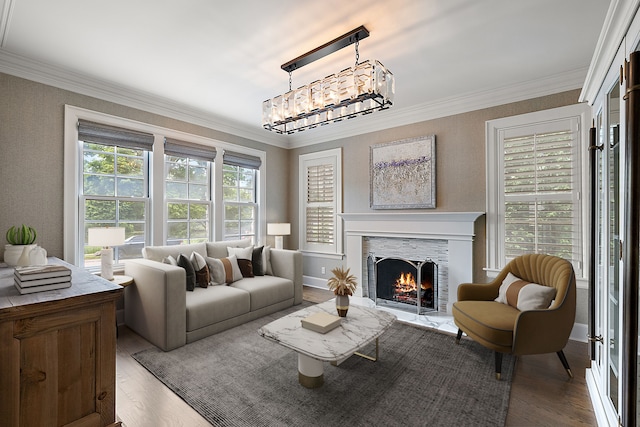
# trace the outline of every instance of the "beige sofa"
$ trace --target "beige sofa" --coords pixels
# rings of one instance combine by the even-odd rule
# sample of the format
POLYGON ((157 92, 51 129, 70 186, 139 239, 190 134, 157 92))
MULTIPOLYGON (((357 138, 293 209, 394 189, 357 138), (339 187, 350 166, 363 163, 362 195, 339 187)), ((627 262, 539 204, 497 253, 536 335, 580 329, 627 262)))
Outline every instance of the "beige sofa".
POLYGON ((173 246, 146 247, 143 251, 145 258, 125 261, 125 274, 134 278, 134 284, 125 287, 125 322, 130 328, 156 346, 167 351, 257 318, 302 302, 302 255, 299 251, 269 249, 272 275, 246 277, 227 285, 216 285, 205 288, 197 287, 192 291, 186 291, 186 274, 183 268, 161 262, 169 255, 176 258, 181 254, 188 256, 195 251, 204 257, 221 258, 228 257, 227 247, 248 247, 251 243, 246 240, 237 240, 173 246))

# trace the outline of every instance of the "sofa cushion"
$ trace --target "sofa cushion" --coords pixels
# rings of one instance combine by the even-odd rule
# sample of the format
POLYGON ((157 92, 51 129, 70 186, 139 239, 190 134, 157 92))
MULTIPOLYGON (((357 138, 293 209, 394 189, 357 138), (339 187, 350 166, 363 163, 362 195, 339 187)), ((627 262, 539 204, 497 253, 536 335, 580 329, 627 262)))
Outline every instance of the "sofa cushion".
POLYGON ((207 256, 207 248, 205 242, 193 244, 181 245, 153 246, 147 246, 142 249, 142 254, 144 258, 156 261, 162 262, 164 258, 170 255, 177 259, 180 253, 189 254, 195 251, 196 252, 203 256, 207 256))
POLYGON ((197 288, 191 293, 187 293, 186 304, 186 329, 188 332, 241 315, 248 313, 250 310, 250 296, 246 291, 227 286, 211 286, 205 289, 203 288, 197 288))
POLYGON ((195 271, 191 262, 187 256, 183 254, 179 254, 177 261, 178 266, 184 268, 186 275, 186 291, 193 291, 195 287, 196 281, 196 276, 195 271))
POLYGON ((244 239, 240 240, 236 240, 215 242, 206 242, 206 256, 214 258, 223 258, 228 256, 228 247, 247 247, 251 245, 251 239, 244 239))
POLYGON ((494 301, 458 301, 454 303, 452 308, 456 324, 461 323, 466 331, 476 340, 480 337, 487 341, 493 349, 510 349, 513 343, 513 333, 516 319, 520 313, 517 309, 506 304, 499 303, 494 301))
POLYGON ((499 294, 495 301, 512 306, 521 311, 545 309, 549 307, 556 294, 556 290, 554 287, 546 286, 528 282, 516 276, 509 272, 499 288, 499 294))
POLYGON ((243 279, 232 284, 231 287, 244 290, 250 294, 251 300, 251 311, 255 311, 262 308, 294 298, 294 286, 291 280, 273 276, 254 276, 256 277, 243 279))

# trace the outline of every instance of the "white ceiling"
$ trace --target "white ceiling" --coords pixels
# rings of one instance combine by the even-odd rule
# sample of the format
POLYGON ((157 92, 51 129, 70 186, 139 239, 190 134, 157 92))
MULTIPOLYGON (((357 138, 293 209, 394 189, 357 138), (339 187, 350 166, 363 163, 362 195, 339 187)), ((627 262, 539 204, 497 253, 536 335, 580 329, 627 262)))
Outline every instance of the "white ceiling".
MULTIPOLYGON (((547 94, 582 87, 610 2, 603 0, 276 0, 134 0, 89 1, 85 0, 0 0, 0 71, 229 132, 260 141, 286 147, 298 146, 547 94), (363 24, 371 35, 360 43, 360 59, 378 59, 394 73, 396 84, 395 105, 388 111, 291 135, 279 135, 261 129, 261 102, 288 90, 288 76, 280 65, 363 24)), ((352 45, 292 73, 294 88, 351 66, 356 60, 352 45)))

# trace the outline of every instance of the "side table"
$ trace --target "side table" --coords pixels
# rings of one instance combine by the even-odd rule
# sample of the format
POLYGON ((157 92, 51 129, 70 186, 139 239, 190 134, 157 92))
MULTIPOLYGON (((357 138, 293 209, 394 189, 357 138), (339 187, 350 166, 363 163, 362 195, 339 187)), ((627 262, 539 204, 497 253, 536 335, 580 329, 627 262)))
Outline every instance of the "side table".
MULTIPOLYGON (((124 288, 134 283, 134 279, 130 276, 122 275, 114 275, 113 280, 110 280, 110 282, 123 287, 124 288)), ((116 320, 116 337, 118 336, 118 332, 117 317, 116 320)), ((123 297, 124 299, 124 293, 123 295, 122 299, 123 297)))
POLYGON ((133 283, 133 279, 131 276, 121 275, 114 275, 114 279, 109 282, 115 283, 113 284, 119 285, 126 288, 129 285, 133 283))

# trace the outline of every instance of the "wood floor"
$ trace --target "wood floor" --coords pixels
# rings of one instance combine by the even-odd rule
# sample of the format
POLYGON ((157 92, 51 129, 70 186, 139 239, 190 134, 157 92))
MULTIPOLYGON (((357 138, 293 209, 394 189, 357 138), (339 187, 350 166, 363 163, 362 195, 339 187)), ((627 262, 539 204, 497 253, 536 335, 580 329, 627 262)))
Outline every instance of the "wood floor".
MULTIPOLYGON (((565 354, 574 374, 574 379, 569 379, 556 355, 552 354, 518 357, 512 386, 506 426, 593 426, 597 425, 590 401, 585 380, 585 369, 588 365, 587 344, 570 341, 565 349, 565 354)), ((178 427, 208 427, 210 424, 134 360, 130 355, 151 346, 148 342, 122 325, 119 330, 116 363, 117 390, 116 399, 116 412, 125 427, 159 427, 163 426, 178 427)), ((321 289, 304 287, 304 300, 318 303, 333 298, 333 293, 321 289)))

